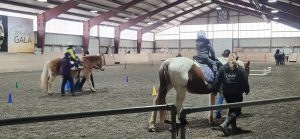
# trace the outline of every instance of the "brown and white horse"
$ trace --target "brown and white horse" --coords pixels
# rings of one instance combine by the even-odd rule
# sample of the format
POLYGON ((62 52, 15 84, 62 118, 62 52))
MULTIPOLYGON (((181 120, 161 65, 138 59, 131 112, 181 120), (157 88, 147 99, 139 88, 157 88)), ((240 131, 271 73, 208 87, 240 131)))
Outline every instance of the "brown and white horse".
MULTIPOLYGON (((46 62, 46 63, 44 66, 43 71, 41 75, 41 88, 45 90, 46 90, 49 95, 53 95, 53 93, 51 90, 51 86, 53 81, 55 80, 56 76, 60 75, 59 73, 61 65, 61 58, 56 58, 46 62)), ((92 85, 90 78, 91 72, 92 74, 92 69, 95 68, 102 71, 104 70, 103 66, 105 65, 105 59, 103 54, 99 55, 82 56, 83 64, 83 69, 81 69, 80 75, 84 77, 85 77, 89 84, 91 91, 96 91, 94 87, 92 85)), ((80 70, 72 70, 72 76, 74 80, 76 76, 77 78, 80 70)))
MULTIPOLYGON (((202 71, 198 63, 189 58, 183 57, 177 57, 175 58, 170 58, 163 62, 160 67, 159 72, 160 84, 157 95, 154 100, 154 105, 159 105, 166 104, 166 95, 170 89, 175 88, 177 93, 176 102, 177 114, 177 118, 180 119, 180 111, 182 108, 183 103, 185 99, 186 91, 194 94, 209 94, 210 98, 209 104, 214 106, 215 102, 215 96, 212 92, 212 85, 208 84, 205 79, 202 71)), ((149 122, 149 131, 155 131, 155 125, 157 113, 155 110, 151 115, 149 122)), ((164 122, 166 118, 166 111, 160 111, 160 122, 164 122)), ((211 124, 213 121, 213 111, 211 110, 208 117, 211 124)), ((245 65, 245 70, 249 73, 249 66, 250 62, 248 61, 245 65)), ((184 118, 180 120, 185 120, 184 118)))

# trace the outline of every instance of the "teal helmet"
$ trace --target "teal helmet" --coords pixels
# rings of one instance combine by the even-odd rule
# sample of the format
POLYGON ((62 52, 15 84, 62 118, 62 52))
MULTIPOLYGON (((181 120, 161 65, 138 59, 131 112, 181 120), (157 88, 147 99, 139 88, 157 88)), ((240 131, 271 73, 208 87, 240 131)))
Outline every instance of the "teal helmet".
POLYGON ((197 32, 197 39, 206 39, 206 35, 205 31, 201 31, 197 32))

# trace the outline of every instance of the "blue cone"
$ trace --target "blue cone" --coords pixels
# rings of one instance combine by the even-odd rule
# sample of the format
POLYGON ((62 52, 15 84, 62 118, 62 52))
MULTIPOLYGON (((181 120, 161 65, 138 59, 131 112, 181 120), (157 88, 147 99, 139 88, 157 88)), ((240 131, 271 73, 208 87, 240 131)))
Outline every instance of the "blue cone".
POLYGON ((70 91, 71 87, 70 86, 70 82, 68 80, 65 86, 65 91, 70 91))
POLYGON ((8 98, 8 104, 12 104, 12 95, 13 94, 9 93, 8 98))

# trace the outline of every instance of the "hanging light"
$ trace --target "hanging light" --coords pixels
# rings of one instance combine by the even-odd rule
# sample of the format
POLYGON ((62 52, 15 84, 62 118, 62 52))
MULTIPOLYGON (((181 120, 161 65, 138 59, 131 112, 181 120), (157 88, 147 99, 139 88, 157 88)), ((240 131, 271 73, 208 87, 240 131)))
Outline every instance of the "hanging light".
POLYGON ((276 10, 272 10, 271 13, 278 13, 280 11, 276 10))
POLYGON ((277 0, 268 0, 269 3, 273 3, 277 2, 277 0))
POLYGON ((216 10, 221 10, 222 8, 221 7, 217 7, 216 10))
POLYGON ((280 18, 278 17, 273 17, 274 20, 278 20, 280 18))
POLYGON ((211 3, 211 0, 205 0, 204 3, 211 3))
POLYGON ((154 22, 149 22, 146 24, 152 25, 153 23, 154 22))
POLYGON ((92 13, 97 13, 99 11, 93 10, 89 11, 92 13))
POLYGON ((47 0, 38 0, 36 1, 43 2, 47 2, 47 0))

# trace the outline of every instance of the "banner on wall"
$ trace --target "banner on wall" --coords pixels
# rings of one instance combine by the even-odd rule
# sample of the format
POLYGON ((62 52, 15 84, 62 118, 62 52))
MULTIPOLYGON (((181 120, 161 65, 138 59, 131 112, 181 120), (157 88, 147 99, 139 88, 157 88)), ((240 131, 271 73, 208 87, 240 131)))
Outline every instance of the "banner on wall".
POLYGON ((5 52, 34 52, 34 41, 33 20, 31 19, 22 18, 5 16, 0 15, 0 51, 5 52))
POLYGON ((33 21, 32 19, 28 19, 15 17, 7 17, 7 21, 8 33, 7 37, 8 45, 8 52, 34 52, 34 36, 33 25, 33 21))
POLYGON ((4 16, 0 15, 0 51, 3 52, 7 52, 7 16, 4 16))

